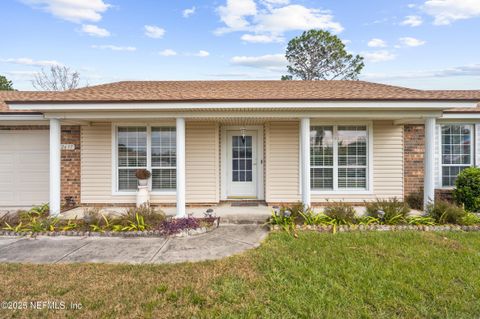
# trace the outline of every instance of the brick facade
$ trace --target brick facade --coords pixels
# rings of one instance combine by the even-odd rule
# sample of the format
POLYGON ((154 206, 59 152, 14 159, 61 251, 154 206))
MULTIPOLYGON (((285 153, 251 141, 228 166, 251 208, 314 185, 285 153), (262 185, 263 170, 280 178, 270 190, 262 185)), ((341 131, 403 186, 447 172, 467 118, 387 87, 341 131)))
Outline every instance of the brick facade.
POLYGON ((81 165, 80 163, 81 159, 80 126, 62 126, 61 141, 62 144, 71 144, 75 145, 75 150, 61 150, 61 200, 63 205, 71 206, 80 204, 80 193, 81 171, 81 165))
POLYGON ((424 140, 425 138, 424 125, 405 125, 404 128, 404 195, 407 196, 412 193, 423 192, 424 174, 424 153, 425 147, 424 140))
MULTIPOLYGON (((76 205, 80 204, 80 178, 81 174, 80 159, 80 126, 62 126, 61 141, 62 144, 75 144, 75 150, 61 150, 61 201, 62 205, 66 205, 66 198, 70 196, 76 205)), ((0 126, 0 130, 49 130, 49 125, 18 125, 16 126, 0 126)), ((70 201, 70 205, 72 205, 73 201, 70 201)))
MULTIPOLYGON (((404 125, 404 192, 405 196, 418 192, 423 192, 424 174, 424 156, 425 144, 424 125, 404 125)), ((452 201, 452 191, 443 189, 435 189, 435 198, 450 201, 452 201)))

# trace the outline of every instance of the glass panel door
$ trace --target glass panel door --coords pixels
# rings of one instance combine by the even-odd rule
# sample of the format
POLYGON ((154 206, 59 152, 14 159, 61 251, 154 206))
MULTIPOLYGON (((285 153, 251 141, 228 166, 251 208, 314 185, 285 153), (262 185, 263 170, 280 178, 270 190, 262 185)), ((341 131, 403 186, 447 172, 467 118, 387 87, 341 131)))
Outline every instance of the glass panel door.
POLYGON ((232 136, 232 182, 252 182, 252 136, 232 136))

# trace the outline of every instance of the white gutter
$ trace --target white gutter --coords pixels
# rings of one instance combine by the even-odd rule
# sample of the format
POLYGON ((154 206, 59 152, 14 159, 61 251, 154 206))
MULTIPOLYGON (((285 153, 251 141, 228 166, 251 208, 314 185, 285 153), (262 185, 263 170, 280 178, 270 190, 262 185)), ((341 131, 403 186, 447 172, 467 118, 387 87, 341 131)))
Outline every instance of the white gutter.
POLYGON ((442 110, 456 108, 474 108, 478 104, 474 102, 452 101, 277 101, 255 102, 240 102, 179 102, 151 103, 147 102, 123 103, 50 103, 35 103, 23 104, 7 103, 12 110, 56 111, 76 111, 127 110, 131 111, 144 110, 217 110, 221 109, 236 110, 254 109, 267 110, 296 109, 319 110, 386 110, 442 110))
POLYGON ((47 119, 41 114, 27 114, 23 115, 19 114, 0 114, 0 121, 47 121, 47 119))
POLYGON ((480 119, 480 112, 470 113, 466 113, 466 112, 464 113, 444 113, 441 119, 480 119))

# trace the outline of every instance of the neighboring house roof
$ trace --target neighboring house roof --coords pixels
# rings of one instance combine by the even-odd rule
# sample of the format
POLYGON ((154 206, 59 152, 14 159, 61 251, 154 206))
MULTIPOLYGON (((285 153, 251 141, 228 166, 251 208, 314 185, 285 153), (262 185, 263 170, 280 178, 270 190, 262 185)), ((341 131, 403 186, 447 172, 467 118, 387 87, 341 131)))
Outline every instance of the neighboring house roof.
POLYGON ((129 102, 173 102, 216 101, 356 101, 467 101, 480 102, 480 90, 420 90, 362 81, 280 81, 125 81, 88 87, 62 92, 15 92, 4 97, 3 100, 14 103, 86 103, 129 102))

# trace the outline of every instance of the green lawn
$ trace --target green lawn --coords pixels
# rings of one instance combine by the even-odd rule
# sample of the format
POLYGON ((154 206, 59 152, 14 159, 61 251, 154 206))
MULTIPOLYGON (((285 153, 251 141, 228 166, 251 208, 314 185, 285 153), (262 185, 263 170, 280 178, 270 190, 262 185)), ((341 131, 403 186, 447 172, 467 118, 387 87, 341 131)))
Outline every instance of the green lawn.
POLYGON ((224 317, 327 318, 476 318, 480 317, 480 233, 449 233, 389 232, 321 234, 302 232, 297 240, 284 233, 273 233, 261 247, 241 255, 218 261, 189 264, 150 266, 74 265, 0 265, 0 301, 60 301, 82 303, 84 309, 75 311, 24 311, 0 310, 0 318, 33 316, 38 317, 130 318, 137 317, 165 318, 174 317, 224 317))

